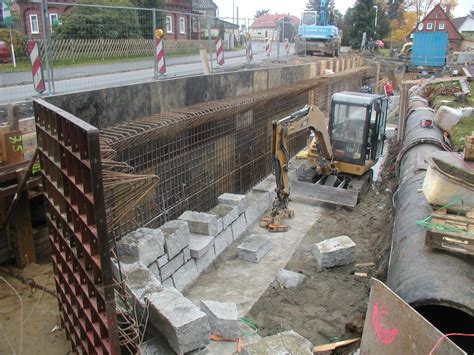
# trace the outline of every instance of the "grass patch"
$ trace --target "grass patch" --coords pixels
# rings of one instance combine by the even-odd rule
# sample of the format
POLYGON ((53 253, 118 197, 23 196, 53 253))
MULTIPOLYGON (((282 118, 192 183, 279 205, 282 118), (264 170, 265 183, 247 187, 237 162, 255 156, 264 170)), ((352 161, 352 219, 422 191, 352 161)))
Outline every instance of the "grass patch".
POLYGON ((388 48, 378 49, 380 55, 387 58, 390 58, 390 54, 391 50, 388 48))
MULTIPOLYGON (((148 60, 152 63, 153 57, 151 56, 136 56, 132 57, 108 58, 102 59, 98 58, 90 59, 65 60, 53 61, 53 68, 61 68, 75 66, 81 66, 99 64, 110 64, 127 62, 131 62, 139 60, 148 60)), ((29 71, 31 70, 31 66, 28 60, 18 60, 16 69, 12 66, 14 65, 10 63, 0 65, 0 73, 9 73, 29 71)), ((169 58, 175 57, 179 57, 191 55, 198 55, 194 52, 186 51, 187 52, 173 53, 168 53, 165 55, 169 58)))
POLYGON ((454 151, 462 151, 464 147, 464 140, 466 136, 470 136, 474 130, 474 115, 472 115, 467 117, 463 117, 454 128, 451 136, 451 140, 453 147, 454 151))

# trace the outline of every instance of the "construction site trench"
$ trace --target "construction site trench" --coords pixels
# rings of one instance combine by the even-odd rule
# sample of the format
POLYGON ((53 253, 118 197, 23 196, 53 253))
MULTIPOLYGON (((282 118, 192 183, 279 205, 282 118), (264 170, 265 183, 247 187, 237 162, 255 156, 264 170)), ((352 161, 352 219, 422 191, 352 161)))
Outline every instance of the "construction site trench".
MULTIPOLYGON (((271 150, 272 122, 287 116, 309 104, 317 106, 328 116, 333 93, 359 90, 364 84, 380 82, 380 66, 366 63, 359 55, 326 60, 317 59, 295 64, 273 63, 258 68, 191 77, 152 81, 139 84, 35 99, 33 104, 42 181, 45 189, 45 217, 50 231, 39 232, 35 242, 49 240, 51 251, 38 253, 37 262, 4 278, 10 287, 0 287, 0 316, 1 322, 0 353, 36 353, 39 346, 50 354, 64 354, 73 351, 114 354, 122 352, 153 354, 193 353, 230 354, 281 332, 297 332, 314 346, 362 337, 373 277, 391 286, 404 281, 405 274, 388 275, 394 223, 400 217, 395 210, 400 158, 395 128, 398 118, 398 103, 393 99, 384 151, 369 188, 353 209, 289 198, 296 217, 287 221, 288 232, 272 233, 259 225, 260 218, 271 211, 275 190, 271 150), (339 236, 348 236, 354 244, 348 264, 322 269, 315 258, 314 245, 339 236), (211 307, 222 307, 220 302, 232 304, 232 320, 241 328, 234 337, 229 323, 225 323, 225 336, 210 332, 208 320, 215 316, 211 307), (297 287, 288 287, 276 276, 284 269, 300 280, 297 287), (40 291, 31 286, 31 279, 44 286, 40 291)), ((429 302, 411 304, 430 321, 447 331, 457 328, 442 321, 441 313, 464 317, 465 331, 471 331, 472 303, 467 302, 464 314, 459 307, 429 302)), ((289 141, 290 173, 295 175, 304 162, 294 156, 309 144, 307 131, 294 134, 289 141)), ((349 354, 361 346, 357 342, 342 351, 349 354)), ((448 339, 441 350, 455 345, 448 339)), ((8 245, 0 237, 0 247, 8 245)))

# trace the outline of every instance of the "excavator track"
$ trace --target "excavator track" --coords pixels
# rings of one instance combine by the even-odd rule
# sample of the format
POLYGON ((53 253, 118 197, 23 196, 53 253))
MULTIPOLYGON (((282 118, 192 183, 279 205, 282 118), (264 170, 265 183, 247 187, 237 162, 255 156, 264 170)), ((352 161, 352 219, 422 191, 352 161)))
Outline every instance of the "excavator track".
POLYGON ((305 169, 297 175, 297 178, 291 180, 291 199, 295 201, 310 202, 310 203, 319 202, 339 206, 343 206, 352 208, 356 206, 360 196, 362 196, 367 192, 372 180, 372 169, 360 177, 352 176, 348 176, 344 174, 331 175, 327 176, 316 176, 313 169, 305 169))

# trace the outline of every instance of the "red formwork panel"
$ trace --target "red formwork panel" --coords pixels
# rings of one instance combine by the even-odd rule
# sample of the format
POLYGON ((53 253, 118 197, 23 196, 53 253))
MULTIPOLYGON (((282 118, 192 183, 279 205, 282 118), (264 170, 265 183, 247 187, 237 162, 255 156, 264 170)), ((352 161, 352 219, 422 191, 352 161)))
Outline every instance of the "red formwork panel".
POLYGON ((111 243, 107 231, 106 216, 102 178, 100 150, 98 129, 70 114, 40 99, 34 99, 34 105, 40 162, 46 199, 46 206, 52 252, 52 260, 58 297, 61 321, 74 350, 90 354, 116 354, 120 353, 114 287, 110 258, 111 243))

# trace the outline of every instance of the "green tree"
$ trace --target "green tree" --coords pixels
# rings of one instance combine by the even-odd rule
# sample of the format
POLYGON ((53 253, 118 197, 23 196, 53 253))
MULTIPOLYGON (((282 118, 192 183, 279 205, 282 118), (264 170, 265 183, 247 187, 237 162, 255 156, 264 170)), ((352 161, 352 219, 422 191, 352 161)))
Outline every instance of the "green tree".
POLYGON ((257 10, 255 16, 253 17, 257 18, 264 15, 268 15, 270 12, 270 10, 268 9, 260 9, 262 10, 257 10))
MULTIPOLYGON (((54 35, 59 38, 70 38, 93 39, 100 38, 107 39, 130 38, 140 38, 140 29, 137 11, 130 9, 130 10, 106 8, 86 7, 74 6, 69 15, 63 18, 63 24, 54 30, 54 35)), ((129 0, 79 0, 77 4, 87 4, 131 7, 132 5, 129 0)))
POLYGON ((377 3, 378 9, 376 34, 373 36, 377 39, 384 39, 390 32, 390 18, 388 13, 389 9, 389 8, 383 0, 379 0, 377 3))
POLYGON ((367 38, 373 38, 375 30, 375 15, 374 4, 373 0, 359 0, 358 2, 349 13, 349 17, 345 20, 350 24, 348 32, 349 38, 349 43, 352 48, 359 48, 362 40, 363 34, 365 31, 367 34, 367 38))
MULTIPOLYGON (((141 37, 146 38, 153 38, 154 36, 153 19, 153 15, 152 11, 144 10, 137 10, 138 16, 140 32, 141 37)), ((164 0, 131 0, 132 5, 135 7, 151 9, 151 8, 158 9, 163 9, 164 4, 164 0)), ((157 28, 164 29, 165 25, 165 18, 164 13, 160 11, 156 11, 156 16, 157 28)))
POLYGON ((297 32, 296 26, 293 23, 290 18, 285 16, 283 20, 279 21, 278 25, 279 27, 279 31, 280 41, 282 41, 286 38, 288 38, 290 42, 293 41, 295 36, 297 32))
POLYGON ((225 31, 224 21, 219 21, 219 25, 218 28, 219 34, 218 36, 222 39, 224 39, 224 35, 225 31))

